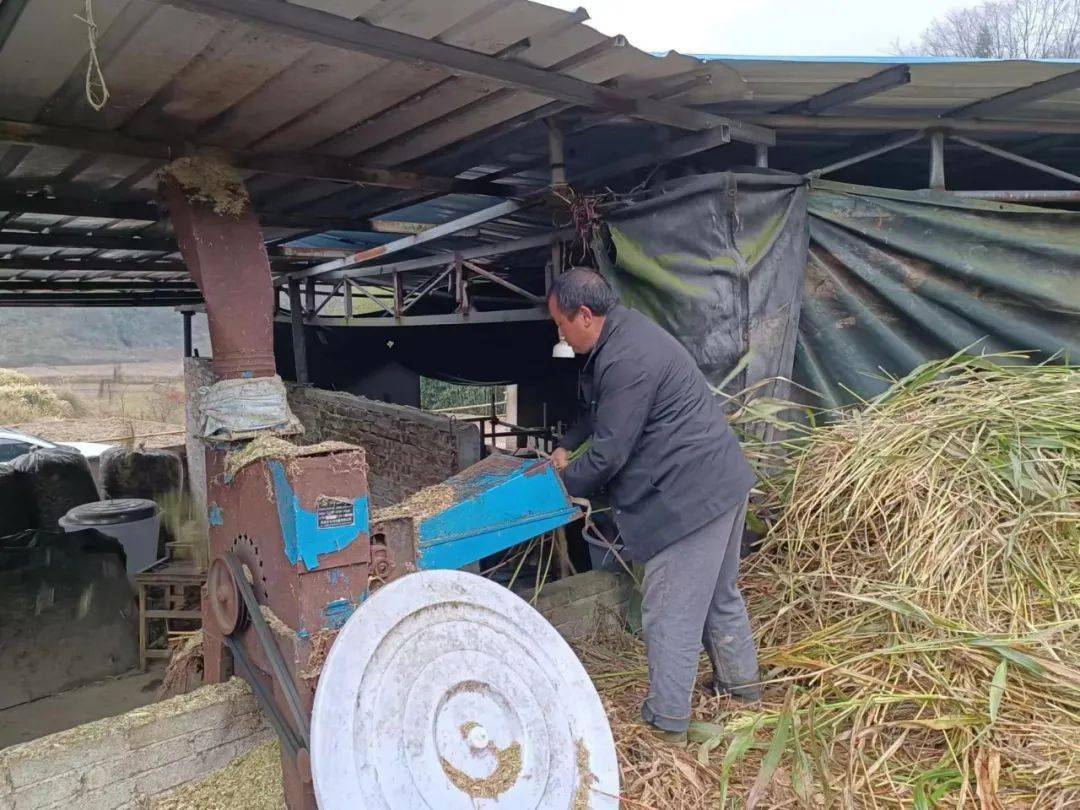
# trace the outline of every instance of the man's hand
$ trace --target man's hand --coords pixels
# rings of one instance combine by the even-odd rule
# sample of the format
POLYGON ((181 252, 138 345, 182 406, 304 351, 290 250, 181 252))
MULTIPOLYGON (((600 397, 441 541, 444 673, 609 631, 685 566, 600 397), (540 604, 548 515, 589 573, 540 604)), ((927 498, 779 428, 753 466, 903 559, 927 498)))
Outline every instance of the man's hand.
POLYGON ((554 467, 556 471, 561 473, 568 465, 570 463, 569 452, 564 448, 558 448, 552 453, 551 458, 554 467))

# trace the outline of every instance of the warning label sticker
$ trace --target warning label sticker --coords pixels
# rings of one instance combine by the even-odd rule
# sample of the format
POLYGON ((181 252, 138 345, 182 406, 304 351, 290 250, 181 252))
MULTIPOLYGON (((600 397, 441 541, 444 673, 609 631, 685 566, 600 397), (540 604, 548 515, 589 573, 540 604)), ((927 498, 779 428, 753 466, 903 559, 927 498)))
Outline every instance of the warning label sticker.
POLYGON ((319 499, 317 503, 317 524, 319 529, 351 526, 355 524, 354 505, 351 500, 324 497, 319 499))

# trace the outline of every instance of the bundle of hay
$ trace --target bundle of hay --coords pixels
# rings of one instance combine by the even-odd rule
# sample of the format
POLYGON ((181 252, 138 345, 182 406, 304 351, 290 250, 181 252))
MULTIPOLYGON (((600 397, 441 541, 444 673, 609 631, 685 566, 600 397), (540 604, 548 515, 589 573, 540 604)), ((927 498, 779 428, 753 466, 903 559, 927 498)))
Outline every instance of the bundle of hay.
POLYGON ((782 481, 785 508, 761 551, 744 562, 743 588, 758 637, 761 662, 768 684, 763 705, 750 710, 699 697, 691 738, 703 743, 684 753, 664 747, 635 725, 647 675, 639 645, 627 639, 581 651, 611 713, 624 771, 624 791, 629 807, 717 807, 737 797, 745 806, 870 807, 1072 807, 1080 802, 1080 370, 1063 366, 998 365, 986 359, 955 358, 918 369, 877 399, 828 426, 809 430, 782 481))
POLYGON ((916 370, 862 410, 811 434, 791 473, 785 512, 744 578, 770 678, 791 685, 789 709, 767 720, 787 739, 782 750, 796 787, 868 806, 876 801, 929 806, 938 801, 957 805, 1066 806, 1080 800, 1080 609, 1075 590, 1080 578, 1080 372, 1067 366, 999 366, 986 359, 954 358, 916 370))

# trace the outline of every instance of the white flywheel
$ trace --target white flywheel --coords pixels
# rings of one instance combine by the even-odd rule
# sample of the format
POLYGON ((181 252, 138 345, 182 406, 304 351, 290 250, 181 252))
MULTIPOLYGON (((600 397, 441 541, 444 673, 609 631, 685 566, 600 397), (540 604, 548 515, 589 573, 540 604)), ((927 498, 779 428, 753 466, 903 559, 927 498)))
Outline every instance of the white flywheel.
POLYGON ((547 810, 597 810, 618 808, 618 767, 613 739, 602 704, 583 666, 554 628, 528 604, 503 587, 481 577, 452 569, 412 573, 385 586, 359 607, 340 632, 325 662, 315 696, 311 730, 311 764, 317 801, 322 810, 393 808, 452 810, 538 809, 547 810))

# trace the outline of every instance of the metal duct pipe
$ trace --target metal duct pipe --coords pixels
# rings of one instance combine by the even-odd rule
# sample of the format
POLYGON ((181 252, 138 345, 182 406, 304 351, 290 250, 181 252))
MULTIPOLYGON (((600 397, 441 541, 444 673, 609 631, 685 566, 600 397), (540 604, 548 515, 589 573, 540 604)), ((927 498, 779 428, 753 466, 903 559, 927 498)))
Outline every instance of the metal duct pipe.
POLYGON ((223 212, 201 199, 194 199, 187 176, 183 184, 167 173, 161 186, 182 256, 205 301, 212 347, 213 367, 218 378, 273 376, 276 372, 273 348, 273 319, 275 303, 270 267, 258 222, 246 197, 223 212))

